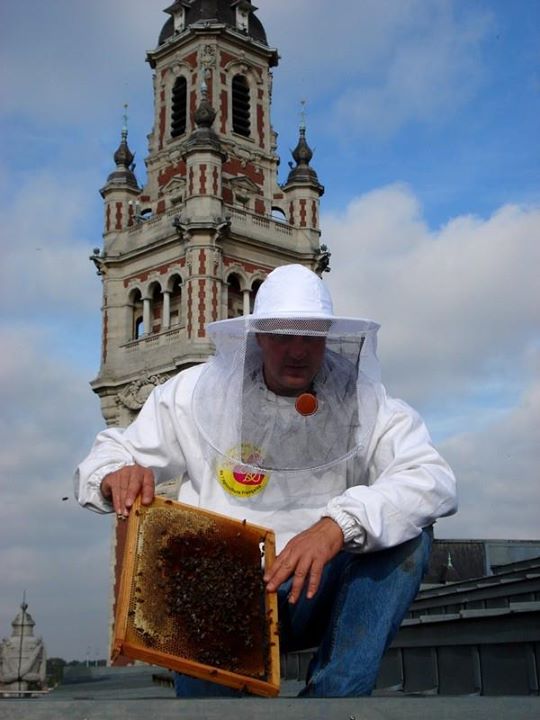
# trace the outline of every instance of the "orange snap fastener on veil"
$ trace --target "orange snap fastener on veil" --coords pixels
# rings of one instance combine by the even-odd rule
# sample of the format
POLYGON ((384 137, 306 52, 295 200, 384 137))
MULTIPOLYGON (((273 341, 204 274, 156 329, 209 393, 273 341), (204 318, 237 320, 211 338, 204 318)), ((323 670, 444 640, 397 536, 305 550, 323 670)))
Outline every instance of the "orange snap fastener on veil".
POLYGON ((304 416, 308 416, 312 415, 316 413, 318 408, 318 401, 315 395, 308 393, 303 393, 297 397, 295 403, 295 407, 298 413, 304 416))

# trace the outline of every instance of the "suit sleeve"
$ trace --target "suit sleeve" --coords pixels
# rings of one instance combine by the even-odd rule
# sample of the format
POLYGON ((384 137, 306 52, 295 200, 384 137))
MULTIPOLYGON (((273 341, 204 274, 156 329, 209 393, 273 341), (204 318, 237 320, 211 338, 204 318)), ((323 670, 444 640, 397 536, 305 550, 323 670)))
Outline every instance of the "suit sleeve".
POLYGON ((76 470, 74 480, 75 495, 80 505, 97 512, 112 512, 112 506, 103 496, 100 491, 101 480, 108 474, 128 465, 138 464, 153 471, 156 484, 183 474, 185 470, 185 462, 179 435, 181 429, 175 415, 176 405, 175 401, 176 383, 171 381, 156 388, 150 395, 135 421, 127 429, 109 428, 99 433, 89 454, 76 470))
POLYGON ((397 545, 417 536, 422 529, 431 525, 440 517, 453 514, 457 508, 455 477, 450 468, 434 447, 426 427, 419 415, 404 402, 383 396, 372 439, 367 472, 367 484, 354 486, 330 501, 325 514, 335 520, 343 531, 347 549, 359 552, 367 552, 397 545))

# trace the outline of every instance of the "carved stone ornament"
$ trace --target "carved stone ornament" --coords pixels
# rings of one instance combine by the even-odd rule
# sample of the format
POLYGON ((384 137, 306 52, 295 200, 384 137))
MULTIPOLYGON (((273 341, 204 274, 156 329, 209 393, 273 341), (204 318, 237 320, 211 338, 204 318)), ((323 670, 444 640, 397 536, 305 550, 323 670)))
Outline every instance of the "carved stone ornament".
POLYGON ((201 48, 200 57, 200 65, 205 69, 209 69, 216 66, 216 47, 212 45, 207 44, 201 48))
POLYGON ((123 406, 132 411, 138 411, 143 405, 154 388, 167 381, 168 377, 156 374, 151 375, 145 374, 135 380, 118 393, 116 400, 118 404, 123 406))
POLYGON ((247 176, 243 175, 243 176, 232 177, 228 181, 229 186, 237 193, 244 193, 250 195, 259 194, 261 188, 247 176))
POLYGON ((191 220, 181 215, 178 215, 173 218, 172 225, 176 230, 178 237, 182 240, 188 240, 191 238, 191 234, 189 231, 188 226, 191 220))
POLYGON ((180 193, 184 193, 186 188, 186 182, 184 178, 176 176, 168 183, 163 188, 163 194, 166 195, 176 194, 180 193))
POLYGON ((223 256, 222 251, 217 249, 218 248, 213 248, 210 252, 210 261, 212 264, 212 270, 214 277, 220 277, 222 274, 222 264, 223 256))
POLYGON ((328 248, 325 244, 321 244, 319 254, 317 258, 317 262, 315 272, 320 275, 324 272, 330 272, 330 262, 331 252, 329 252, 328 248))
POLYGON ((214 240, 222 240, 229 236, 230 232, 231 224, 231 216, 227 214, 221 217, 219 216, 214 217, 215 231, 214 240))
POLYGON ((181 159, 182 155, 180 151, 176 146, 175 148, 170 151, 169 151, 167 156, 168 160, 171 164, 176 165, 181 159))
POLYGON ((102 276, 106 274, 107 267, 104 254, 102 254, 100 248, 95 248, 92 255, 88 257, 94 264, 96 268, 96 273, 98 276, 102 276))

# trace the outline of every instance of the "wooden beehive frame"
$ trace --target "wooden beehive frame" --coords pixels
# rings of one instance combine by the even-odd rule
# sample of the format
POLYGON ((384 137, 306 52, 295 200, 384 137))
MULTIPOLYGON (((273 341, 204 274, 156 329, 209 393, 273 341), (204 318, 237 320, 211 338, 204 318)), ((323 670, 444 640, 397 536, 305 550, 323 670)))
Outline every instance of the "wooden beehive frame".
MULTIPOLYGON (((116 607, 116 614, 111 656, 113 660, 121 654, 130 658, 143 661, 236 689, 242 689, 256 695, 274 696, 279 693, 280 682, 278 617, 276 593, 265 593, 265 617, 260 620, 267 624, 268 647, 266 651, 266 671, 263 679, 204 664, 193 659, 163 652, 146 644, 143 636, 134 637, 129 617, 135 587, 134 576, 136 572, 137 556, 141 541, 141 520, 146 510, 137 498, 128 518, 127 535, 120 584, 116 607)), ((261 539, 264 549, 265 564, 268 568, 275 558, 275 539, 273 531, 249 523, 236 521, 222 515, 157 497, 150 508, 159 508, 193 514, 196 523, 206 519, 219 526, 234 524, 238 531, 247 537, 261 539)))

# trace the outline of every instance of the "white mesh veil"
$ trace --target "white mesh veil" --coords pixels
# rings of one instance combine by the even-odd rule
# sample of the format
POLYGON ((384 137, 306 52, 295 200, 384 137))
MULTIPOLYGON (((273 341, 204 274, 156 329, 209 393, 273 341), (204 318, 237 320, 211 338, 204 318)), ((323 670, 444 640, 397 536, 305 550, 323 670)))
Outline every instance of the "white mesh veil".
POLYGON ((376 335, 379 326, 370 320, 334 317, 330 295, 319 277, 302 266, 290 265, 275 269, 260 287, 252 315, 211 323, 207 329, 216 347, 216 354, 205 366, 197 383, 193 398, 193 411, 196 423, 214 463, 227 467, 232 479, 241 476, 243 484, 256 483, 268 472, 303 475, 303 471, 323 471, 361 452, 369 438, 377 410, 373 382, 379 380, 379 369, 376 353, 376 335), (265 381, 265 357, 260 341, 261 335, 270 336, 282 346, 299 338, 308 346, 313 338, 322 349, 319 363, 307 391, 308 404, 313 401, 315 407, 303 412, 295 397, 272 392, 265 381))

